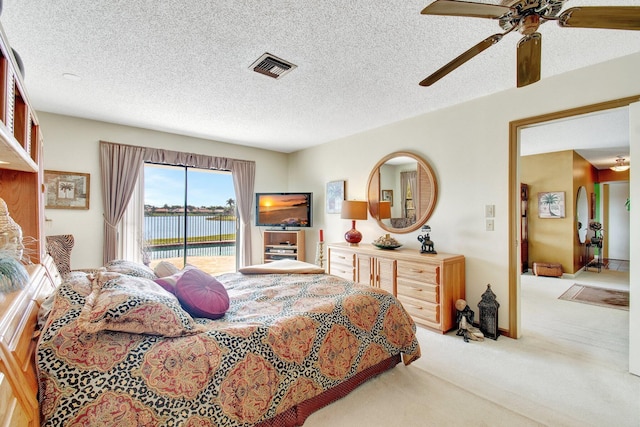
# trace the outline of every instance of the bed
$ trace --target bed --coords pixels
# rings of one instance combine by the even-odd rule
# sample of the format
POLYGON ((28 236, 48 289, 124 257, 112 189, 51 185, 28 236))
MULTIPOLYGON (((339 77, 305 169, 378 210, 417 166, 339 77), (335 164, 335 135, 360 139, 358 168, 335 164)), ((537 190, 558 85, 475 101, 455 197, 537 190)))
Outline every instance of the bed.
POLYGON ((268 272, 257 270, 215 276, 228 295, 228 308, 217 318, 196 317, 182 310, 181 301, 150 278, 123 272, 70 273, 57 290, 43 322, 37 349, 37 363, 41 423, 45 426, 105 425, 170 426, 300 426, 312 412, 340 398, 368 379, 402 362, 407 365, 420 357, 420 348, 415 336, 415 324, 399 302, 385 291, 351 282, 325 273, 268 272))

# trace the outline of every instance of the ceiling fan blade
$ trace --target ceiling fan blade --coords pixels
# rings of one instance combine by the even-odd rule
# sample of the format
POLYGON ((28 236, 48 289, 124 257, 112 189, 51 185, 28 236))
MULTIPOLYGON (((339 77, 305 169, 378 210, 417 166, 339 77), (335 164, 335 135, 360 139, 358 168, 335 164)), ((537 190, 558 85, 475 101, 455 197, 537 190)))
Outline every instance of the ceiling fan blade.
POLYGON ((437 0, 421 10, 421 14, 430 15, 461 16, 487 18, 499 18, 507 13, 511 12, 512 8, 506 6, 451 0, 437 0))
POLYGON ((536 32, 530 35, 523 37, 519 42, 517 46, 517 87, 522 87, 536 82, 540 80, 541 66, 541 34, 536 32))
POLYGON ((505 34, 495 34, 482 41, 465 52, 420 82, 420 86, 430 86, 437 81, 465 63, 488 48, 500 41, 505 34))
POLYGON ((568 9, 559 16, 559 25, 563 27, 597 28, 604 29, 640 30, 640 7, 624 6, 614 6, 612 7, 577 7, 568 9))

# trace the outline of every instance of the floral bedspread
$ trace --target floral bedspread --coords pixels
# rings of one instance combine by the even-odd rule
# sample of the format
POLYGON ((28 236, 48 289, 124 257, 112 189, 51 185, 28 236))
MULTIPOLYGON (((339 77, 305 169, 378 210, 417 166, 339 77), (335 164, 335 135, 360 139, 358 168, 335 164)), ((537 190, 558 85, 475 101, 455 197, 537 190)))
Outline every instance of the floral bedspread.
POLYGON ((175 338, 107 331, 91 334, 78 330, 76 320, 91 289, 91 282, 82 274, 74 273, 58 290, 52 310, 41 335, 37 353, 42 425, 51 426, 248 426, 271 418, 298 403, 313 397, 387 358, 402 353, 405 365, 421 356, 415 334, 415 325, 398 301, 385 291, 352 283, 330 275, 301 274, 244 275, 237 273, 218 276, 229 292, 231 307, 220 320, 197 319, 205 328, 205 332, 175 338))

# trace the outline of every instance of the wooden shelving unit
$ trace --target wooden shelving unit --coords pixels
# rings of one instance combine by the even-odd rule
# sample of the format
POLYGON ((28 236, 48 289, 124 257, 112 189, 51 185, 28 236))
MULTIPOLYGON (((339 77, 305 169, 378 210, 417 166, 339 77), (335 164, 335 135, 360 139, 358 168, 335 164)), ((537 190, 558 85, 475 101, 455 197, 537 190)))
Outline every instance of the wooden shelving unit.
POLYGON ((31 279, 24 288, 0 295, 0 409, 0 425, 23 426, 39 426, 39 412, 37 396, 37 378, 34 362, 35 342, 33 338, 40 302, 53 291, 56 283, 53 278, 58 277, 53 262, 45 253, 44 220, 43 164, 42 153, 43 148, 42 137, 35 112, 31 106, 18 67, 4 31, 0 25, 0 197, 6 202, 10 215, 22 229, 24 241, 36 240, 33 244, 27 246, 29 258, 32 264, 26 266, 31 279))
POLYGON ((35 112, 30 103, 16 62, 3 30, 0 26, 0 196, 7 204, 11 216, 22 228, 23 236, 35 239, 35 247, 29 247, 31 262, 40 263, 44 253, 44 199, 43 186, 42 137, 35 112))
POLYGON ((265 263, 283 259, 287 259, 305 261, 305 231, 301 230, 264 230, 263 261, 265 263))

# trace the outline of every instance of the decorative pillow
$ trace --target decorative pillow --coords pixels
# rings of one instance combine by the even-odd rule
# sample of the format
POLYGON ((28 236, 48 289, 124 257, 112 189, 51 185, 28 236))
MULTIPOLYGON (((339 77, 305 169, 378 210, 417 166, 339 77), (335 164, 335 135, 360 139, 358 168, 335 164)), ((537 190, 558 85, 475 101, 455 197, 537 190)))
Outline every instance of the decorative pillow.
POLYGON ((161 261, 155 266, 154 271, 155 275, 159 278, 170 276, 180 271, 180 269, 173 264, 167 261, 161 261))
POLYGON ((184 272, 177 282, 176 287, 176 295, 185 310, 195 317, 202 317, 212 319, 217 319, 223 317, 230 305, 229 297, 225 288, 219 281, 209 274, 196 268, 192 268, 184 272))
POLYGON ((186 271, 187 271, 196 267, 188 265, 183 269, 178 271, 171 275, 164 277, 160 277, 154 280, 158 284, 163 288, 169 292, 175 295, 176 293, 176 286, 178 281, 186 271))
POLYGON ((85 304, 77 321, 79 327, 90 333, 106 330, 174 337, 199 332, 200 328, 189 314, 184 311, 176 297, 167 292, 151 280, 112 272, 97 272, 93 280, 91 294, 87 296, 85 304))
POLYGON ((241 274, 272 274, 276 273, 283 274, 291 273, 300 274, 321 274, 325 273, 325 269, 314 264, 304 262, 296 260, 287 260, 283 259, 267 263, 243 267, 238 270, 241 274))
POLYGON ((153 270, 145 265, 125 260, 113 260, 104 265, 107 271, 115 272, 128 275, 130 276, 146 278, 152 280, 156 279, 157 277, 153 270))

